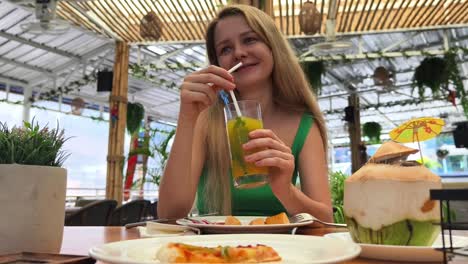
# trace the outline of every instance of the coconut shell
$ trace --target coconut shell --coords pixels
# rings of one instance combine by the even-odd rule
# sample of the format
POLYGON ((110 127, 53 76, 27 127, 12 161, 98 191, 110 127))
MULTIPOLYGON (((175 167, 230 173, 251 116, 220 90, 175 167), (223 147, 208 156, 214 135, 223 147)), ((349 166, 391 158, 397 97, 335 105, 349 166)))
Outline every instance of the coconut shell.
POLYGON ((393 160, 397 159, 401 156, 401 159, 406 158, 408 155, 417 153, 420 150, 416 149, 410 148, 392 141, 388 141, 388 142, 383 143, 379 149, 377 149, 376 153, 369 159, 369 163, 377 163, 389 160, 393 160))
POLYGON ((382 164, 367 164, 362 167, 345 181, 349 183, 361 181, 360 182, 379 180, 388 180, 408 182, 427 181, 432 182, 441 182, 440 177, 432 172, 424 166, 411 166, 409 167, 392 165, 382 164))

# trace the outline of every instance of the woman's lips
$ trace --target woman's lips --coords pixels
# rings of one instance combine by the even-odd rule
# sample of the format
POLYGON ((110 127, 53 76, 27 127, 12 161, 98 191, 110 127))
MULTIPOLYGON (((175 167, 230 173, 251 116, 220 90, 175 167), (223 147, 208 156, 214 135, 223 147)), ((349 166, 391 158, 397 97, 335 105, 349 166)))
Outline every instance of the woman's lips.
POLYGON ((237 71, 243 72, 241 71, 247 71, 251 69, 258 64, 256 64, 256 63, 254 64, 249 64, 241 66, 237 71))

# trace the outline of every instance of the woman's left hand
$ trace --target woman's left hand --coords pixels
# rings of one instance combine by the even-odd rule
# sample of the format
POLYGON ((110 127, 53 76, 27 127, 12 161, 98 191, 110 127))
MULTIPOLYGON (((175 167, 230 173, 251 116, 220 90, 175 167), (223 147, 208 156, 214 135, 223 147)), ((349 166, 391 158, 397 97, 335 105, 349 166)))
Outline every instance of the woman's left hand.
POLYGON ((279 192, 283 189, 288 187, 291 183, 293 173, 295 164, 294 161, 294 157, 291 150, 272 130, 266 129, 258 129, 249 133, 250 140, 242 146, 244 150, 255 150, 259 149, 261 150, 245 156, 245 160, 250 163, 254 163, 260 167, 269 167, 269 182, 272 189, 273 193, 279 192))

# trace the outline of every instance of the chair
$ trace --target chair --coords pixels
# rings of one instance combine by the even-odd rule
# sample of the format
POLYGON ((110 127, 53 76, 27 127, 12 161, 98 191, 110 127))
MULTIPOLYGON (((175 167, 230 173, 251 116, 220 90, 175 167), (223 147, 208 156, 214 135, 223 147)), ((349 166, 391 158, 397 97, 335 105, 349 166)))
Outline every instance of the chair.
POLYGON ((157 210, 157 205, 158 201, 157 200, 153 202, 148 206, 147 207, 145 211, 145 217, 150 220, 158 219, 157 210))
POLYGON ((150 206, 150 201, 146 200, 135 200, 124 204, 115 209, 112 213, 109 220, 109 226, 122 226, 131 223, 139 222, 143 218, 146 208, 150 206))
POLYGON ((117 206, 117 202, 114 200, 99 200, 89 204, 70 214, 65 217, 65 226, 106 226, 109 220, 109 218, 112 212, 117 206))
POLYGON ((83 207, 96 201, 102 200, 100 199, 86 199, 82 197, 77 197, 76 201, 75 202, 75 207, 83 207))

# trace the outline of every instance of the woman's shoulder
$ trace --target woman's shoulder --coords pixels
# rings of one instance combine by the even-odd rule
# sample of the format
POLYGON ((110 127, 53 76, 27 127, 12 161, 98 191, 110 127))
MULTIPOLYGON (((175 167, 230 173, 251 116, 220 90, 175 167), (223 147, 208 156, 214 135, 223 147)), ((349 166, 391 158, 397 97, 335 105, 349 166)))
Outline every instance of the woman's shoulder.
POLYGON ((286 119, 291 120, 300 120, 304 114, 306 112, 302 110, 294 110, 282 108, 280 108, 278 112, 280 115, 286 119))

